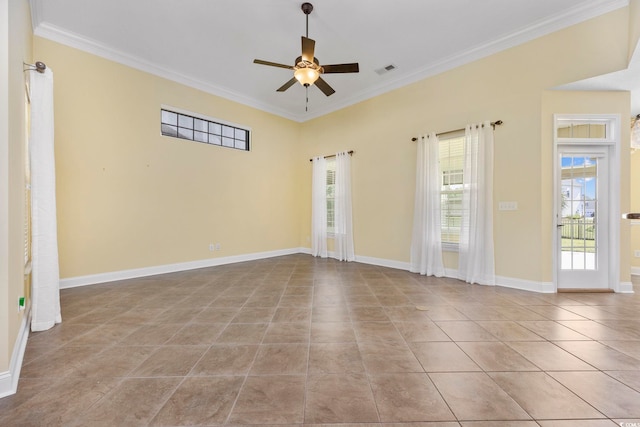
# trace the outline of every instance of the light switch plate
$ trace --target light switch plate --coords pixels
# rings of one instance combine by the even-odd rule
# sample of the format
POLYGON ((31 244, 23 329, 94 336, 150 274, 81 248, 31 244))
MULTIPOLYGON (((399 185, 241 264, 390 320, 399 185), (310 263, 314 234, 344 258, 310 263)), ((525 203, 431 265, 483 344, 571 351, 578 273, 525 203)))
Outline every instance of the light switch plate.
POLYGON ((518 203, 514 201, 506 201, 504 202, 499 202, 499 206, 498 207, 499 211, 514 211, 518 210, 518 203))

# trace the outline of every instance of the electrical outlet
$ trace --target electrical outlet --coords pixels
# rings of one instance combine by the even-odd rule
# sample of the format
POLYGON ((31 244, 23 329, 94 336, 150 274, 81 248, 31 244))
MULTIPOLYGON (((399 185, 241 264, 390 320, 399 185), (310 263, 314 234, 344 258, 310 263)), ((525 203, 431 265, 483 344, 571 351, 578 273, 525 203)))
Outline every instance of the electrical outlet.
POLYGON ((640 250, 635 250, 634 253, 634 257, 639 258, 640 258, 640 250))
POLYGON ((215 247, 213 243, 210 243, 209 246, 209 251, 214 251, 215 249, 215 247))
POLYGON ((221 251, 221 245, 220 243, 216 243, 215 248, 215 250, 219 251, 220 249, 221 251))

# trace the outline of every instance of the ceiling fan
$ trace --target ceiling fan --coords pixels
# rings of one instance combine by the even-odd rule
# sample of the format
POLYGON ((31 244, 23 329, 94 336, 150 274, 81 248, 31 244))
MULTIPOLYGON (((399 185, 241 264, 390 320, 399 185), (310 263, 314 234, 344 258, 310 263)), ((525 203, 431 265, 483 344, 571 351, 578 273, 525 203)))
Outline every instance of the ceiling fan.
POLYGON ((287 69, 294 71, 294 76, 276 91, 283 92, 289 88, 297 81, 307 88, 314 84, 327 96, 332 95, 336 91, 319 75, 323 74, 344 73, 355 73, 359 72, 359 67, 358 63, 325 65, 320 65, 319 60, 314 56, 315 40, 308 38, 308 23, 309 15, 313 9, 313 5, 305 1, 300 7, 306 16, 306 36, 302 36, 302 54, 295 61, 295 66, 287 65, 256 59, 252 62, 258 64, 287 69))

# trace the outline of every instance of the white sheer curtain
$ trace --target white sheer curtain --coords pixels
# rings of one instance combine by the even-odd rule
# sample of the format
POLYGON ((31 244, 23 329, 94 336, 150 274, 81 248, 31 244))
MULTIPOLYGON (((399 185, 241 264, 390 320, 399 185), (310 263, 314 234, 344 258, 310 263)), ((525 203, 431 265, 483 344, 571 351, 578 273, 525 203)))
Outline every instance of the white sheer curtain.
POLYGON ((410 263, 410 272, 441 277, 445 274, 442 258, 441 225, 441 187, 439 167, 439 142, 435 132, 429 135, 420 137, 417 146, 416 186, 414 208, 414 214, 410 263))
POLYGON ((351 156, 346 152, 338 152, 336 156, 335 187, 335 207, 334 230, 334 242, 335 258, 342 261, 351 261, 355 260, 353 237, 352 214, 351 185, 351 156))
POLYGON ((313 256, 327 257, 327 214, 326 191, 326 160, 322 157, 313 157, 312 184, 312 232, 311 236, 312 252, 313 256))
POLYGON ((463 182, 463 212, 459 248, 458 278, 467 282, 488 285, 495 285, 494 251, 493 232, 493 130, 488 120, 482 124, 476 125, 468 125, 465 130, 465 144, 463 182))
POLYGON ((31 174, 32 237, 32 316, 31 327, 32 331, 40 331, 49 329, 61 321, 57 235, 55 180, 53 100, 53 73, 48 67, 44 73, 31 73, 31 115, 31 124, 29 145, 31 174))

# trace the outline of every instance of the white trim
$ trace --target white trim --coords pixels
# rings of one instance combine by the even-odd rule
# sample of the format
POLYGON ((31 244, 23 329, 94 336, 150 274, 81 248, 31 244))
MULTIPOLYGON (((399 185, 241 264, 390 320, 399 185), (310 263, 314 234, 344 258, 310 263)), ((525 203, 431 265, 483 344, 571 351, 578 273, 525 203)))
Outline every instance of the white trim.
POLYGON ((633 286, 632 282, 620 282, 619 285, 615 291, 615 292, 620 293, 628 293, 633 294, 634 292, 633 286))
POLYGON ((45 38, 112 61, 160 77, 200 90, 204 92, 283 117, 299 122, 305 120, 299 115, 293 115, 285 110, 277 108, 241 94, 227 89, 168 69, 133 56, 129 54, 112 48, 97 41, 89 39, 51 24, 41 22, 34 29, 34 35, 45 38))
POLYGON ((300 247, 302 248, 299 248, 299 253, 310 255, 312 254, 311 248, 304 247, 300 247))
POLYGON ((553 282, 539 282, 521 279, 517 278, 513 278, 501 276, 496 276, 496 285, 502 287, 516 289, 533 292, 540 293, 556 293, 556 289, 553 282))
POLYGON ((60 288, 64 289, 109 282, 156 275, 223 265, 288 255, 300 253, 300 248, 287 249, 215 258, 171 264, 147 267, 103 273, 91 275, 66 278, 60 280, 60 288))
POLYGON ((610 288, 617 292, 621 292, 619 263, 620 259, 620 221, 612 220, 620 217, 620 179, 621 157, 621 119, 620 114, 553 114, 553 201, 552 224, 553 284, 557 291, 559 273, 558 222, 559 202, 560 198, 558 185, 560 178, 559 147, 565 148, 573 143, 580 144, 583 148, 596 150, 600 148, 606 148, 609 160, 608 175, 607 179, 608 183, 609 208, 608 235, 608 283, 613 284, 610 288), (564 120, 589 122, 593 121, 607 123, 607 137, 600 142, 575 138, 558 138, 558 122, 564 120))
POLYGON ((396 269, 410 271, 410 263, 406 262, 371 257, 365 256, 360 256, 356 255, 355 262, 372 265, 391 268, 396 269))
POLYGON ((332 103, 311 113, 297 114, 266 104, 255 99, 219 86, 211 84, 140 59, 95 41, 42 21, 43 17, 36 6, 42 2, 31 0, 34 34, 111 60, 203 91, 221 97, 299 122, 305 122, 355 104, 393 90, 469 63, 596 17, 627 6, 630 0, 602 0, 585 2, 560 14, 537 22, 503 37, 454 55, 404 76, 380 84, 370 89, 361 91, 339 102, 332 103))
MULTIPOLYGON (((59 288, 64 289, 115 281, 190 270, 276 257, 297 254, 311 255, 311 249, 306 247, 294 248, 203 260, 112 272, 61 279, 59 288)), ((524 279, 496 276, 496 286, 541 293, 555 293, 555 288, 552 282, 537 282, 524 279)), ((401 261, 356 255, 355 262, 407 271, 410 272, 410 263, 401 261)), ((618 292, 634 292, 630 282, 625 282, 620 284, 618 292)), ((458 279, 458 273, 457 269, 446 268, 444 277, 458 279)), ((632 269, 632 274, 640 274, 640 267, 635 270, 632 269)), ((329 258, 333 258, 331 252, 329 258)))
POLYGON ((32 31, 36 32, 35 31, 40 24, 42 20, 42 6, 43 2, 35 0, 29 0, 29 4, 31 13, 31 17, 32 31))
POLYGON ((29 334, 29 327, 31 319, 31 303, 29 302, 22 320, 19 332, 14 345, 9 369, 8 371, 0 373, 0 398, 2 398, 16 393, 24 355, 29 334))
POLYGON ((598 5, 584 4, 568 10, 564 13, 533 24, 519 31, 509 34, 502 38, 451 56, 408 75, 402 76, 379 85, 371 89, 360 92, 344 100, 319 109, 305 117, 302 121, 310 120, 399 88, 453 69, 552 33, 624 7, 628 6, 629 0, 604 0, 598 5))
POLYGON ((633 275, 640 276, 640 267, 631 267, 631 275, 633 275))
MULTIPOLYGON (((496 276, 496 284, 495 286, 520 290, 538 293, 555 293, 556 290, 552 282, 537 282, 523 279, 500 276, 496 276)), ((445 277, 460 280, 458 276, 458 269, 445 268, 445 277)))

